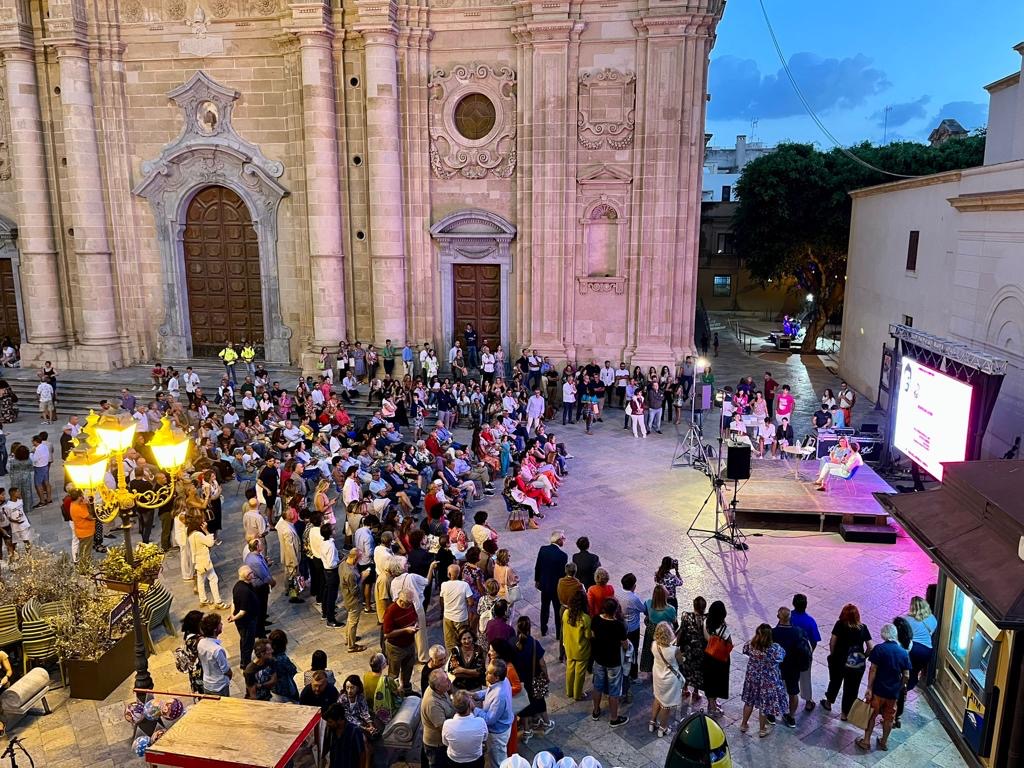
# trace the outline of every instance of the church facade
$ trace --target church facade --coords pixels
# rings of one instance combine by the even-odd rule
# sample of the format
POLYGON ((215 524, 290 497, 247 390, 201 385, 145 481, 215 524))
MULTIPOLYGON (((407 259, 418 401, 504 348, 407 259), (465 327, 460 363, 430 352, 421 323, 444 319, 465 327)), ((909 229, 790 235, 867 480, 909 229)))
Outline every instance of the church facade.
POLYGON ((677 362, 692 349, 708 58, 725 0, 92 0, 0 0, 0 130, 0 333, 20 343, 25 365, 49 359, 60 367, 107 369, 147 360, 212 356, 226 339, 256 341, 267 361, 311 366, 319 349, 345 339, 374 343, 432 342, 443 353, 470 321, 491 344, 502 343, 513 359, 525 345, 555 359, 623 359, 645 365, 677 362))

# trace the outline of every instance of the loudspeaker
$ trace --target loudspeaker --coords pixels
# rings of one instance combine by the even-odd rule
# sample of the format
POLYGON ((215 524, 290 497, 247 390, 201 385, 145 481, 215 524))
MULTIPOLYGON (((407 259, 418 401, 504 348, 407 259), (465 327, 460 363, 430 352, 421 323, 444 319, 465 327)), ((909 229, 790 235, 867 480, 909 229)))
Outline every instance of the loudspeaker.
POLYGON ((710 384, 701 384, 701 394, 699 410, 705 411, 710 410, 712 406, 713 388, 710 384))
POLYGON ((751 474, 751 457, 752 451, 751 446, 743 443, 735 443, 730 441, 727 445, 726 477, 731 480, 746 480, 750 478, 751 474))

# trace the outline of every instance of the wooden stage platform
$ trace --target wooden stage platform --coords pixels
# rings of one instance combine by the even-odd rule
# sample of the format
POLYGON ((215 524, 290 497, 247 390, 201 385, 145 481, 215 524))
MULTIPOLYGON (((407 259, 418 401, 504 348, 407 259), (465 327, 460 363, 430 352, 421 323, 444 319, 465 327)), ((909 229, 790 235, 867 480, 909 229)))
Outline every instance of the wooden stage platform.
MULTIPOLYGON (((817 491, 814 485, 819 466, 817 459, 803 460, 799 466, 801 480, 796 477, 797 464, 794 459, 778 460, 752 458, 751 463, 751 478, 740 482, 737 498, 737 512, 740 517, 749 520, 774 516, 793 516, 814 515, 819 517, 819 530, 823 530, 827 516, 839 518, 847 525, 861 524, 883 526, 887 524, 887 514, 872 496, 874 492, 895 493, 893 489, 867 465, 861 466, 850 481, 831 477, 827 493, 817 491)), ((732 498, 732 484, 728 483, 724 490, 727 502, 732 498)))

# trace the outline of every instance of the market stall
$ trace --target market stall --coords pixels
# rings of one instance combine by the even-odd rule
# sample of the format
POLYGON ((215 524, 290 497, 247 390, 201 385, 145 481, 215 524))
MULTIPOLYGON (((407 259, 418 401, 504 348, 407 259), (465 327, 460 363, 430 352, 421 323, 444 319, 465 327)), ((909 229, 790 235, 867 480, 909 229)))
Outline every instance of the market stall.
POLYGON ((233 698, 204 699, 194 705, 145 751, 145 760, 152 765, 179 768, 283 768, 291 764, 295 768, 314 768, 320 764, 322 737, 320 708, 233 698))

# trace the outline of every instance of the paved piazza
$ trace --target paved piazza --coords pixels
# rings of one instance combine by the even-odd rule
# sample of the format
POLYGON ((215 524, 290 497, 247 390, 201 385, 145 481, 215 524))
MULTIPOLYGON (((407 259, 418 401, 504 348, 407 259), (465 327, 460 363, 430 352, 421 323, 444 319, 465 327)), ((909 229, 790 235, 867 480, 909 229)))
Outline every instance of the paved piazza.
MULTIPOLYGON (((697 595, 725 601, 736 650, 732 658, 731 699, 724 703, 724 723, 735 765, 750 768, 774 766, 855 766, 950 768, 965 765, 923 697, 911 693, 902 729, 893 731, 888 752, 861 753, 853 743, 859 732, 839 720, 838 710, 799 712, 795 731, 778 726, 768 738, 758 739, 756 726, 746 736, 738 731, 745 659, 738 650, 760 622, 775 623, 775 611, 797 592, 809 594, 810 610, 826 636, 844 602, 856 602, 875 639, 882 624, 905 611, 910 597, 923 592, 937 574, 927 557, 903 534, 894 546, 844 543, 837 534, 819 534, 809 530, 747 531, 750 550, 743 555, 716 543, 691 540, 685 532, 711 486, 701 473, 685 468, 669 469, 677 438, 674 426, 640 441, 622 429, 622 411, 611 411, 588 438, 581 427, 556 428, 574 456, 556 509, 549 510, 540 530, 504 533, 504 511, 498 495, 486 502, 502 544, 513 551, 513 565, 523 577, 525 612, 537 620, 539 599, 530 577, 536 553, 555 526, 566 530, 570 555, 575 538, 586 533, 616 585, 627 570, 638 575, 640 597, 649 597, 655 570, 663 554, 678 557, 684 584, 678 595, 684 607, 697 595)), ((105 702, 67 701, 65 691, 55 691, 53 714, 20 718, 10 730, 23 737, 39 768, 101 768, 144 764, 129 752, 131 729, 122 718, 122 702, 130 696, 129 680, 105 702)), ((647 733, 652 691, 641 680, 633 703, 625 709, 632 721, 612 732, 606 719, 590 721, 590 704, 568 702, 564 696, 564 667, 558 663, 554 637, 544 639, 552 682, 548 706, 556 725, 547 741, 537 736, 524 751, 529 756, 550 742, 577 759, 592 753, 607 767, 652 768, 663 764, 671 740, 647 733)), ((746 356, 723 330, 722 357, 714 360, 718 384, 735 383, 741 374, 760 376, 770 367, 779 382, 791 384, 798 397, 798 425, 808 420, 821 387, 839 384, 817 358, 806 368, 799 357, 746 356)), ((290 637, 289 653, 300 670, 307 668, 311 651, 324 648, 336 673, 364 672, 369 654, 346 655, 341 631, 327 630, 309 605, 290 605, 278 590, 272 598, 270 616, 290 637)), ((241 544, 240 506, 233 483, 225 490, 225 544, 214 552, 224 594, 229 594, 241 544)), ((158 690, 188 691, 187 679, 173 668, 173 650, 180 640, 156 631, 158 653, 149 661, 158 690)), ((67 548, 70 534, 55 505, 32 514, 33 525, 51 545, 67 548)), ((175 597, 172 610, 176 623, 197 601, 179 575, 178 557, 170 555, 163 574, 175 597)), ((8 430, 8 444, 39 430, 31 406, 23 402, 22 418, 8 430)), ((816 699, 822 696, 827 679, 824 649, 818 648, 813 669, 816 699)), ((441 637, 436 597, 428 614, 432 643, 441 637)), ((237 666, 238 634, 228 625, 223 638, 237 666)), ((376 623, 364 616, 363 643, 376 644, 376 623)), ((871 404, 857 403, 857 424, 868 412, 871 404)), ((236 675, 231 693, 242 696, 241 675, 236 675)), ((271 535, 270 557, 277 560, 277 538, 271 535)), ((699 525, 709 527, 712 515, 706 513, 699 525)), ((62 471, 55 461, 53 480, 58 481, 62 471)), ((377 766, 386 764, 382 750, 377 753, 377 766)), ((60 426, 50 429, 55 444, 60 426)))

